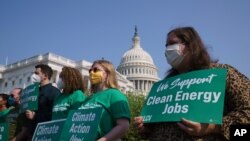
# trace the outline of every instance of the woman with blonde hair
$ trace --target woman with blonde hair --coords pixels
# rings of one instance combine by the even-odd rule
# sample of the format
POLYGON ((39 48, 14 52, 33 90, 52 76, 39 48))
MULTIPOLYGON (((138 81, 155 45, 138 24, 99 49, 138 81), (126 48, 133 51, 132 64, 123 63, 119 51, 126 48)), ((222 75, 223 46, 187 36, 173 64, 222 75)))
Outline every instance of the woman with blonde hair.
POLYGON ((111 62, 104 60, 98 60, 94 62, 89 71, 90 76, 91 88, 92 95, 78 108, 81 109, 87 109, 97 107, 101 107, 103 109, 99 126, 97 132, 96 140, 101 141, 105 141, 109 140, 116 141, 120 140, 124 134, 128 131, 129 127, 130 117, 130 111, 127 98, 118 88, 118 86, 115 69, 111 62))
POLYGON ((74 107, 83 102, 86 98, 85 94, 84 93, 84 89, 83 78, 79 70, 69 67, 64 67, 63 66, 62 71, 59 76, 59 79, 57 83, 58 88, 60 89, 62 93, 58 96, 56 98, 55 102, 54 102, 52 118, 53 120, 58 119, 67 118, 67 117, 69 110, 74 109, 73 107, 74 107))

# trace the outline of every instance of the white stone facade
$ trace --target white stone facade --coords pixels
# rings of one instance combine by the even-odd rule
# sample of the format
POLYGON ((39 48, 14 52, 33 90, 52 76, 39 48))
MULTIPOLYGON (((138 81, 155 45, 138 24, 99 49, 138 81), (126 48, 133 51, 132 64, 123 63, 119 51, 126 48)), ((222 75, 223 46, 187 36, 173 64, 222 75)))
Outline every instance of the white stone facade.
MULTIPOLYGON (((53 70, 53 74, 51 80, 52 83, 54 83, 58 80, 61 70, 64 66, 68 66, 72 67, 77 68, 79 69, 84 78, 85 82, 89 83, 88 78, 89 74, 88 71, 92 64, 92 63, 89 62, 84 60, 77 62, 66 58, 52 53, 47 53, 43 55, 37 55, 33 57, 22 60, 12 64, 7 65, 7 66, 0 65, 0 93, 6 93, 8 94, 11 90, 12 89, 17 87, 24 88, 31 83, 30 77, 34 71, 37 64, 41 64, 41 63, 49 65, 52 69, 53 70)), ((132 82, 126 79, 126 76, 122 75, 118 72, 117 73, 118 83, 120 87, 123 92, 133 91, 134 89, 132 82)))
POLYGON ((137 29, 135 26, 135 33, 133 39, 132 37, 133 44, 131 48, 126 52, 124 54, 121 59, 121 61, 118 67, 117 66, 117 71, 124 75, 128 77, 126 78, 132 82, 133 82, 134 87, 136 92, 145 95, 149 92, 154 82, 156 82, 160 80, 158 76, 157 69, 157 68, 154 64, 152 57, 145 51, 143 49, 140 44, 140 38, 137 33, 137 29))

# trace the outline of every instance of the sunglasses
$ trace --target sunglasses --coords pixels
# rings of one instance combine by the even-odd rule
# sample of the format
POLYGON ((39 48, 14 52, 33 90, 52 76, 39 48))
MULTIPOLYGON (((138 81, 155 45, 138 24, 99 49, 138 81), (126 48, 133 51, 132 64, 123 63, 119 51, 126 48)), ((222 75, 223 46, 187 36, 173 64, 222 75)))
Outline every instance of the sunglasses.
POLYGON ((93 71, 95 73, 103 70, 100 69, 95 67, 96 68, 93 68, 89 69, 89 73, 91 73, 93 71))

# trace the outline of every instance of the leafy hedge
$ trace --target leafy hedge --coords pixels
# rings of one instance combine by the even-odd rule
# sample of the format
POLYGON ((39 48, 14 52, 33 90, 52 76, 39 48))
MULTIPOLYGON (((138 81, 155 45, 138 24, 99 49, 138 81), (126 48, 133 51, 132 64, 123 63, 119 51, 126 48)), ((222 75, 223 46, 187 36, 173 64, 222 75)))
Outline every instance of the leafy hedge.
POLYGON ((128 99, 131 112, 131 118, 130 127, 128 132, 124 138, 121 140, 126 141, 146 141, 142 139, 141 138, 139 135, 137 130, 134 125, 134 120, 133 122, 134 117, 139 116, 143 105, 145 100, 145 96, 141 95, 140 95, 136 93, 131 92, 126 94, 128 99))

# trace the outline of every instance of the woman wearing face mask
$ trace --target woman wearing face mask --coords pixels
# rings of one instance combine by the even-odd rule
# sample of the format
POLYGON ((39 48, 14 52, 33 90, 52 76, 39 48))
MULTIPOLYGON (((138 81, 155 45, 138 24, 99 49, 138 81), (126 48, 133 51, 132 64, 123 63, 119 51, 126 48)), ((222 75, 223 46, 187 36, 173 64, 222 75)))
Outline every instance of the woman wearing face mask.
POLYGON ((167 123, 153 123, 144 125, 142 117, 138 117, 134 118, 135 124, 143 136, 151 141, 179 141, 188 140, 201 141, 207 140, 216 141, 229 140, 229 136, 230 134, 229 129, 230 125, 246 124, 250 124, 250 82, 248 78, 244 75, 231 66, 226 64, 220 64, 212 60, 207 51, 200 37, 193 27, 181 27, 171 30, 168 34, 166 45, 166 49, 165 54, 167 61, 172 67, 168 72, 166 78, 180 74, 185 73, 196 70, 208 69, 215 68, 224 68, 227 70, 226 87, 224 107, 223 119, 222 125, 210 124, 206 124, 200 123, 186 119, 182 119, 182 121, 175 123, 171 122, 167 123))
POLYGON ((122 136, 126 133, 129 127, 130 115, 130 111, 127 99, 125 95, 118 89, 118 85, 115 70, 113 66, 109 61, 103 60, 96 60, 89 71, 91 84, 91 88, 92 94, 78 109, 86 109, 96 107, 102 107, 103 109, 97 135, 96 140, 101 141, 116 141, 120 140, 122 136))
POLYGON ((53 109, 52 118, 53 120, 67 118, 67 117, 69 110, 73 109, 74 106, 76 106, 84 101, 86 97, 84 93, 84 88, 83 79, 81 73, 77 69, 69 67, 63 67, 59 77, 59 79, 57 83, 58 88, 60 89, 62 93, 58 96, 56 98, 54 102, 53 109))

